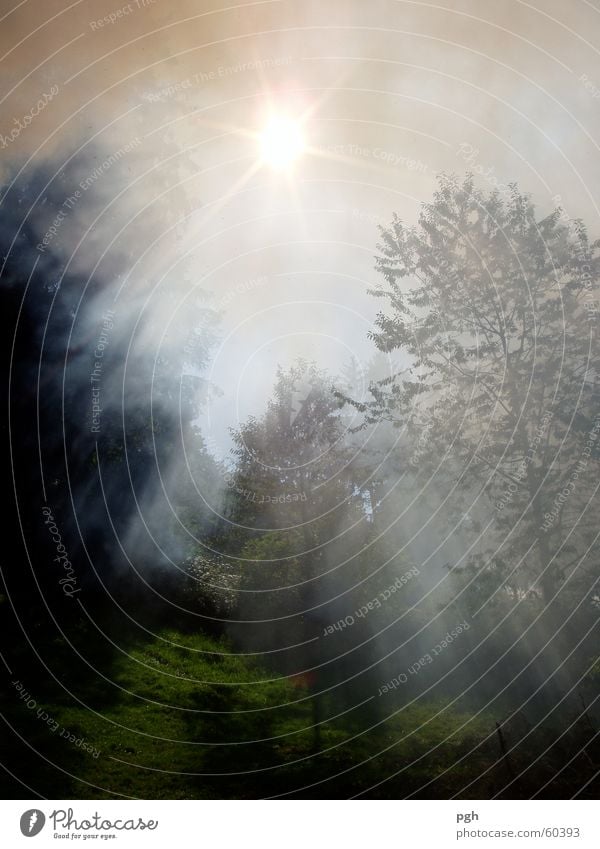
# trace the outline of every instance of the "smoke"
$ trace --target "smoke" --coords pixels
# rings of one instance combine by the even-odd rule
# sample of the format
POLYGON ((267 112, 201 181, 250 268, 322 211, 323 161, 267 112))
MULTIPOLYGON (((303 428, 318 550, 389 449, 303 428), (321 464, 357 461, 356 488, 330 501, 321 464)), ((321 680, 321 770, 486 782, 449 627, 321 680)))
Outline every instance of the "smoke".
POLYGON ((215 466, 194 423, 210 388, 202 377, 217 339, 218 321, 207 294, 198 286, 193 251, 185 240, 185 214, 175 196, 155 201, 130 171, 136 145, 104 156, 98 149, 75 155, 64 164, 39 163, 11 176, 4 185, 1 234, 3 320, 5 345, 10 364, 10 396, 11 458, 19 514, 29 532, 25 543, 35 547, 36 512, 43 506, 50 509, 81 585, 93 575, 102 582, 113 575, 137 574, 143 580, 161 567, 177 568, 220 514, 220 485, 215 466), (191 529, 181 517, 194 514, 191 529))

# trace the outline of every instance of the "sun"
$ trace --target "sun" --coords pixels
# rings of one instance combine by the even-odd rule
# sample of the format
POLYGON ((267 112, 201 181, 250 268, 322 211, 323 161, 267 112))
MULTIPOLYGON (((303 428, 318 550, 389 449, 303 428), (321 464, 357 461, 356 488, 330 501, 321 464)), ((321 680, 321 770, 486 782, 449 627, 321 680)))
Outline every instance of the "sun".
POLYGON ((260 135, 260 149, 263 163, 277 170, 284 170, 290 167, 299 157, 305 149, 305 142, 300 123, 286 115, 274 115, 269 120, 260 135))

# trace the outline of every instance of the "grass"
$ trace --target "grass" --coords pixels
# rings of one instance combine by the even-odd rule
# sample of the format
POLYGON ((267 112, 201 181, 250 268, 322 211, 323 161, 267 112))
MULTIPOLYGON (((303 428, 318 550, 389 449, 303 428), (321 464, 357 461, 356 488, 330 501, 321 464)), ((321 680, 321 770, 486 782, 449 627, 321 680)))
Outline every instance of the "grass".
MULTIPOLYGON (((413 793, 428 798, 448 798, 498 760, 496 739, 481 743, 494 727, 490 717, 475 719, 438 703, 418 703, 388 718, 372 713, 357 719, 352 712, 323 724, 318 755, 312 730, 312 704, 307 687, 260 667, 253 658, 236 656, 228 642, 201 633, 189 634, 167 627, 146 641, 131 640, 126 651, 117 651, 109 665, 89 660, 99 672, 87 672, 60 662, 60 651, 72 658, 72 650, 56 644, 54 669, 67 669, 62 682, 79 701, 55 685, 45 687, 50 696, 42 700, 29 685, 37 707, 29 710, 16 694, 6 705, 6 718, 30 744, 31 749, 12 736, 4 762, 14 764, 17 776, 30 775, 32 789, 47 798, 256 798, 291 793, 297 797, 346 797, 370 792, 375 798, 401 798, 413 793), (77 746, 67 734, 83 740, 92 751, 77 746), (383 719, 376 728, 365 732, 365 720, 371 725, 383 719)), ((491 795, 505 780, 502 761, 464 795, 475 799, 491 795)), ((322 706, 324 718, 339 714, 346 707, 328 697, 322 706)), ((12 795, 21 796, 24 790, 13 787, 12 795)), ((392 711, 392 703, 385 702, 385 711, 392 711)), ((80 646, 90 645, 89 634, 80 646)))

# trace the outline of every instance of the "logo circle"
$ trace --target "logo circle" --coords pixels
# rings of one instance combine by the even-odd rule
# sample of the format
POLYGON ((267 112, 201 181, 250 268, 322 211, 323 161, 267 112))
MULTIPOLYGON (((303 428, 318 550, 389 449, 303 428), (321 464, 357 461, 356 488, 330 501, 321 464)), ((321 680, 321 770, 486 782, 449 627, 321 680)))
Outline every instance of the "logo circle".
POLYGON ((22 834, 27 837, 33 837, 40 833, 45 824, 45 815, 40 809, 30 809, 23 813, 20 820, 20 826, 22 834))

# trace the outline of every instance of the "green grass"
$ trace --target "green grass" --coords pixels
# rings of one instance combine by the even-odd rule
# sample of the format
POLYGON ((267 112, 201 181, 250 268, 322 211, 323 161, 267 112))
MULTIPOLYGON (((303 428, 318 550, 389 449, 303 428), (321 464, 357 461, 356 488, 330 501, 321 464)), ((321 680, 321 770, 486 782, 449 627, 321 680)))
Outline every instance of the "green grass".
MULTIPOLYGON (((449 796, 498 754, 485 746, 457 766, 455 762, 478 744, 494 726, 488 719, 475 720, 433 703, 406 708, 368 733, 352 713, 323 724, 319 752, 315 755, 312 725, 312 706, 308 690, 259 666, 253 658, 235 656, 229 643, 207 636, 166 629, 145 642, 133 641, 124 652, 117 651, 101 676, 70 671, 63 682, 82 701, 80 705, 55 686, 49 699, 37 703, 55 722, 100 752, 97 758, 61 737, 16 698, 8 713, 23 735, 50 763, 18 744, 13 752, 19 775, 29 775, 40 794, 52 798, 258 798, 294 791, 296 795, 346 797, 359 793, 413 763, 397 777, 380 786, 374 796, 399 798, 436 779, 424 796, 449 796), (315 791, 299 789, 315 782, 322 782, 315 791)), ((345 709, 330 697, 322 702, 323 716, 332 716, 345 709)), ((483 793, 482 786, 477 785, 471 796, 483 793)), ((371 722, 378 722, 378 715, 366 715, 371 722)))

